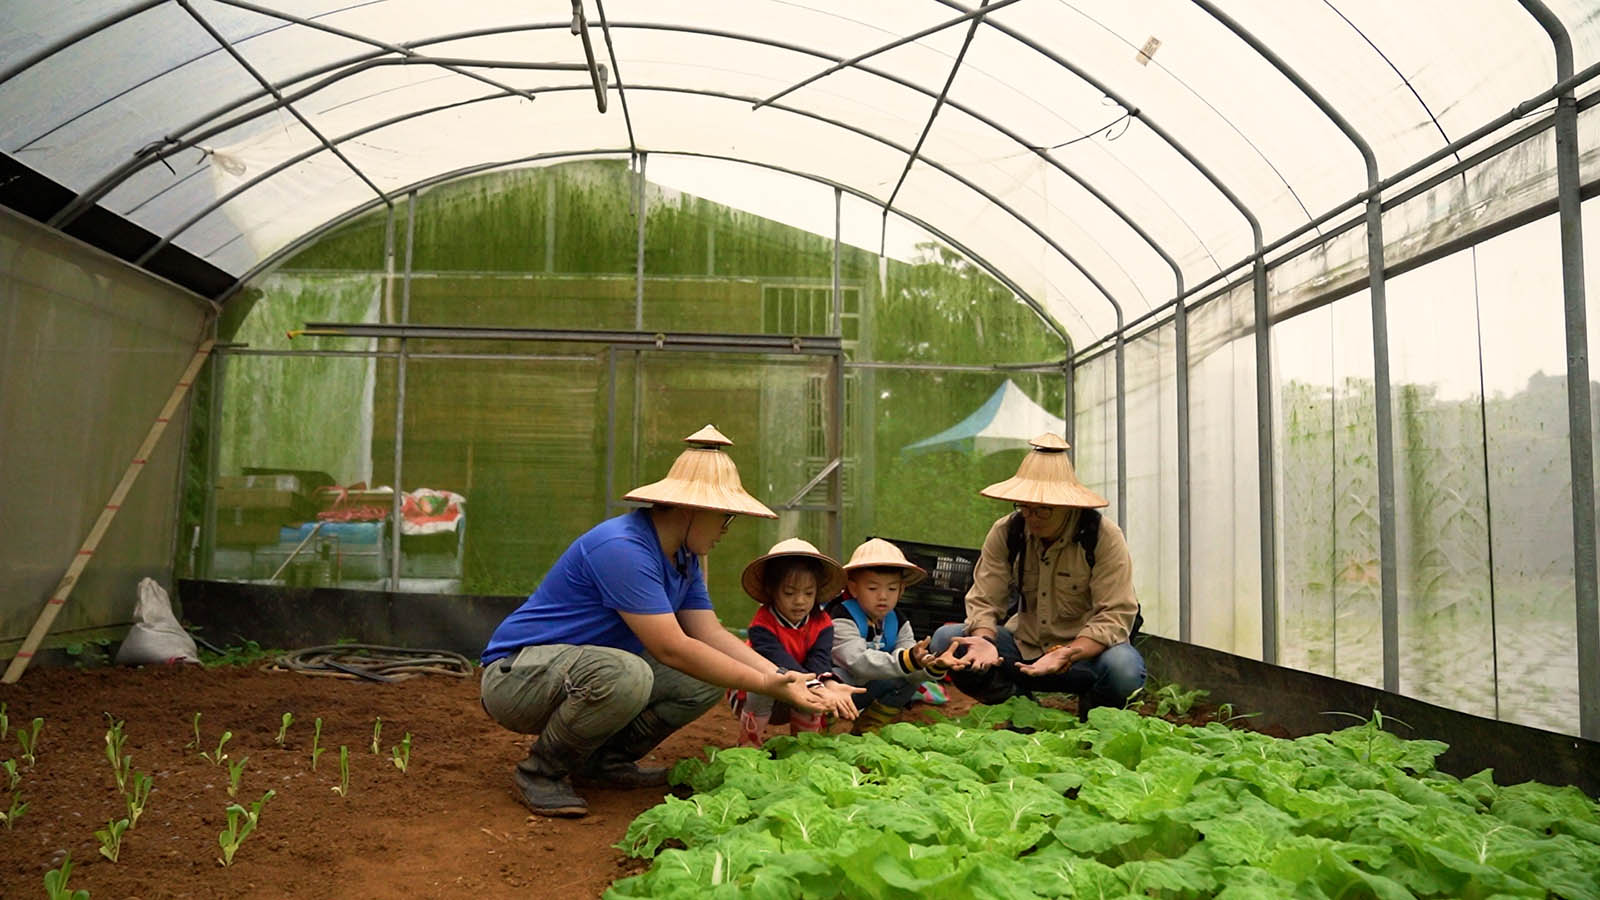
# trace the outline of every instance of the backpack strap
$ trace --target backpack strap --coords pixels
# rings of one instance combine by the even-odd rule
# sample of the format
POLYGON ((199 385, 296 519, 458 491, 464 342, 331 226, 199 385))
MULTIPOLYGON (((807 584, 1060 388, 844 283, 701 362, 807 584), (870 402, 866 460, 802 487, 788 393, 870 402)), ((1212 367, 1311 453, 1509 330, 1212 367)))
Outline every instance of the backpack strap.
MULTIPOLYGON (((852 597, 842 601, 841 605, 854 622, 863 638, 867 638, 870 631, 870 622, 864 611, 856 600, 852 597)), ((883 639, 884 649, 892 650, 898 635, 899 627, 898 616, 894 610, 890 610, 885 616, 883 624, 883 639)))
POLYGON ((1073 539, 1084 551, 1087 564, 1091 571, 1095 564, 1095 551, 1098 541, 1102 516, 1097 509, 1085 508, 1080 511, 1080 517, 1073 539))
POLYGON ((1023 582, 1023 573, 1022 566, 1024 562, 1026 544, 1025 521, 1021 512, 1017 511, 1012 513, 1006 524, 1006 541, 1008 556, 1008 565, 1016 588, 1011 596, 1006 616, 1007 620, 1023 606, 1023 600, 1021 586, 1023 582))

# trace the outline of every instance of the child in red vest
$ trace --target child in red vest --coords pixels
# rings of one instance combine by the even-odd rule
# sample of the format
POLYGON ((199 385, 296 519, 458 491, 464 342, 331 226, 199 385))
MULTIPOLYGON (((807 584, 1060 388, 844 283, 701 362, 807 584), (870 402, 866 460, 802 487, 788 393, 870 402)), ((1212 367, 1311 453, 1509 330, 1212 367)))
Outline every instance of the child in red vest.
MULTIPOLYGON (((855 718, 855 705, 850 688, 837 686, 832 661, 832 621, 818 604, 838 593, 844 582, 843 567, 802 539, 788 539, 773 546, 769 553, 749 563, 740 580, 746 593, 761 604, 748 629, 748 644, 780 669, 807 672, 822 684, 821 691, 833 701, 832 711, 848 719, 855 718)), ((730 691, 729 700, 740 725, 739 746, 761 746, 767 725, 789 723, 791 735, 805 731, 820 732, 826 730, 826 713, 811 714, 795 710, 764 695, 730 691)))

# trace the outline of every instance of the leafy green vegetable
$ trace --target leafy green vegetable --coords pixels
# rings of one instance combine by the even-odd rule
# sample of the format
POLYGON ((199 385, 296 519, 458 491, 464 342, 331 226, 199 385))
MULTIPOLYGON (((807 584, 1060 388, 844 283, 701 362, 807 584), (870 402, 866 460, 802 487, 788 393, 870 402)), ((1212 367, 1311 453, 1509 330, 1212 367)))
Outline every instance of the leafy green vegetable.
POLYGON ((1437 742, 1404 740, 1384 730, 1380 717, 1336 733, 1286 741, 1212 725, 1195 729, 1111 708, 1094 709, 1087 724, 1022 698, 924 727, 901 722, 864 737, 809 734, 770 741, 767 749, 715 749, 675 767, 672 780, 697 791, 688 799, 672 797, 636 818, 618 847, 633 856, 656 859, 650 871, 612 886, 612 900, 641 897, 957 897, 1376 898, 1554 896, 1600 900, 1600 806, 1574 789, 1531 784, 1498 788, 1487 771, 1463 780, 1435 771, 1434 760, 1446 748, 1437 742))

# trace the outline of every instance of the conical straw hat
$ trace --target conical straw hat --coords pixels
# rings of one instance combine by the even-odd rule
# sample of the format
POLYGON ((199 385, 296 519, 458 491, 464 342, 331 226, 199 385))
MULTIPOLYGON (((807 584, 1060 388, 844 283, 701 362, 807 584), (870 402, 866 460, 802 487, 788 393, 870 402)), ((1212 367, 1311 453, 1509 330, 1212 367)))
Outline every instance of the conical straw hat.
POLYGON ((747 594, 759 602, 768 602, 764 584, 766 571, 771 561, 786 557, 806 557, 819 561, 824 569, 824 581, 816 587, 818 602, 826 602, 834 598, 842 589, 845 579, 842 567, 830 557, 821 553, 816 547, 803 539, 793 538, 781 541, 773 546, 769 552, 748 564, 742 573, 741 584, 747 594))
POLYGON ((1032 450, 1023 458, 1015 477, 990 485, 979 491, 982 496, 1019 503, 1050 506, 1097 508, 1109 506, 1109 501, 1083 485, 1078 479, 1071 461, 1066 452, 1071 446, 1058 435, 1045 433, 1030 441, 1032 450))
POLYGON ((744 491, 734 461, 719 448, 732 445, 731 441, 711 425, 684 439, 690 448, 682 452, 674 462, 664 479, 633 489, 622 499, 776 519, 775 513, 744 491))
POLYGON ((852 570, 885 567, 892 567, 904 570, 903 586, 909 587, 923 580, 928 575, 924 569, 908 561, 899 547, 883 539, 873 538, 859 545, 853 552, 850 560, 843 568, 847 575, 852 570))

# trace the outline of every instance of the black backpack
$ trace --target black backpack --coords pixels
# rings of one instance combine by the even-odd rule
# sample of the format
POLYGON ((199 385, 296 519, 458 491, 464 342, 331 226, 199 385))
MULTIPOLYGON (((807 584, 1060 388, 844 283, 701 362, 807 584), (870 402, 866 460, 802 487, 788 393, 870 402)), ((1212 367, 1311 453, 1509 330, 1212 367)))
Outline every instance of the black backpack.
MULTIPOLYGON (((1013 576, 1015 586, 1006 616, 1007 620, 1021 608, 1022 601, 1023 567, 1026 562, 1025 555, 1026 542, 1025 521, 1021 512, 1014 512, 1007 521, 1007 546, 1009 566, 1013 576)), ((1091 573, 1096 561, 1095 552, 1098 541, 1102 516, 1097 509, 1083 508, 1071 540, 1082 548, 1091 573)), ((1140 632, 1143 620, 1141 612, 1137 611, 1128 637, 1130 641, 1140 632)))

